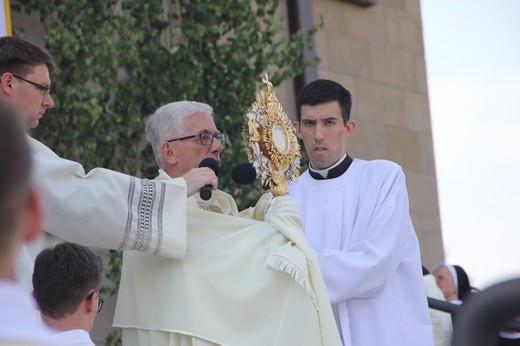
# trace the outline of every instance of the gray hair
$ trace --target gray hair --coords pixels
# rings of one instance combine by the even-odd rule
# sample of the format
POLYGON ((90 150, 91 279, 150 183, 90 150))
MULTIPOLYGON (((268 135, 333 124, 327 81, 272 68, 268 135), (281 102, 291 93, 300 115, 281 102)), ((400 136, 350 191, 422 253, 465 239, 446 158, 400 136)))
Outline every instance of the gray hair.
POLYGON ((179 101, 164 105, 157 109, 154 114, 150 115, 147 120, 146 127, 146 137, 148 141, 152 146, 156 162, 160 169, 164 169, 165 165, 162 156, 161 147, 164 142, 179 136, 184 129, 185 120, 195 113, 201 113, 206 114, 213 119, 213 111, 212 107, 206 104, 193 101, 179 101))

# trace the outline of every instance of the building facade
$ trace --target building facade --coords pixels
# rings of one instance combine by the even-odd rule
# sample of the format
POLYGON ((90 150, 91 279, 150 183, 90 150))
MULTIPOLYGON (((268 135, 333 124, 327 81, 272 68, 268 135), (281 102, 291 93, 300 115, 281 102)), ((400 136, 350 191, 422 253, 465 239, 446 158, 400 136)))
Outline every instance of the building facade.
MULTIPOLYGON (((317 56, 320 60, 318 67, 306 73, 307 82, 317 78, 331 79, 340 83, 351 92, 353 99, 352 120, 357 122, 356 132, 349 140, 348 152, 351 156, 369 159, 386 159, 394 161, 401 165, 406 175, 412 219, 420 242, 423 264, 429 269, 444 258, 429 104, 424 44, 422 28, 420 0, 388 0, 366 1, 325 0, 289 1, 287 9, 298 14, 297 23, 301 29, 323 21, 323 29, 318 32, 313 53, 309 51, 309 56, 317 56), (368 6, 359 3, 375 3, 368 6)), ((299 86, 286 82, 277 92, 288 114, 295 114, 294 93, 299 86)), ((281 13, 288 18, 295 17, 281 13)))

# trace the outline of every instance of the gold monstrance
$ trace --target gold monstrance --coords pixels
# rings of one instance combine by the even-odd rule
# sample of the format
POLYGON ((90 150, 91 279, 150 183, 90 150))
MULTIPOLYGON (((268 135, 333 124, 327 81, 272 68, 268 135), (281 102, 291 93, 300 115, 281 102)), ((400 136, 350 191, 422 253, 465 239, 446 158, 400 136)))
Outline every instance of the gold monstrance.
POLYGON ((256 94, 256 99, 248 110, 243 130, 248 159, 256 169, 257 175, 261 178, 263 186, 269 189, 274 196, 281 196, 288 193, 288 183, 299 175, 300 161, 300 149, 293 126, 284 111, 274 92, 273 87, 266 74, 262 81, 266 86, 256 94))

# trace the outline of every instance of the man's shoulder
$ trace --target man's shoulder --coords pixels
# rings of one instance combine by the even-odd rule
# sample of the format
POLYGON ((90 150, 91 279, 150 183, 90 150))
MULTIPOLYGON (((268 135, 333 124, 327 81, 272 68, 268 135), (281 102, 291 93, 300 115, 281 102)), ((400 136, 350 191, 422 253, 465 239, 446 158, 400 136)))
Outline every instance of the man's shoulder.
POLYGON ((355 159, 352 165, 353 171, 357 171, 361 177, 367 177, 371 178, 380 177, 384 177, 389 178, 404 175, 403 171, 400 165, 392 161, 380 159, 371 160, 367 160, 355 159))
POLYGON ((30 293, 26 292, 20 284, 5 280, 0 279, 0 306, 3 306, 0 310, 0 345, 67 345, 60 342, 54 331, 50 329, 41 323, 38 311, 35 304, 35 301, 31 298, 30 293))
POLYGON ((51 149, 41 142, 28 135, 26 135, 27 140, 30 146, 33 153, 41 153, 57 157, 57 156, 51 149))
POLYGON ((80 329, 72 329, 74 330, 69 330, 58 333, 56 336, 59 340, 66 342, 69 345, 94 345, 91 339, 89 334, 86 330, 80 329))
POLYGON ((310 178, 309 169, 307 169, 304 171, 297 177, 289 183, 289 190, 291 190, 291 186, 296 186, 308 179, 310 178))

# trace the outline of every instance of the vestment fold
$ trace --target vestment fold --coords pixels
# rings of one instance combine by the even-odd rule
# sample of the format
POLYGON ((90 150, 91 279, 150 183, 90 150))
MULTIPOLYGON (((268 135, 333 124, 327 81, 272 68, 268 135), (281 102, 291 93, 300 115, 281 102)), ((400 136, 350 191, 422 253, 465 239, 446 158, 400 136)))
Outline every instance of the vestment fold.
MULTIPOLYGON (((194 337, 221 345, 337 345, 341 344, 325 289, 314 254, 305 240, 298 211, 292 198, 287 196, 274 198, 264 194, 255 208, 242 213, 242 217, 220 214, 201 208, 194 197, 188 199, 187 218, 188 239, 186 255, 183 261, 133 252, 124 252, 123 271, 114 320, 114 325, 126 329, 160 331, 194 337), (267 259, 274 254, 285 256, 283 263, 293 265, 305 279, 300 280, 281 266, 274 268, 267 266, 267 259), (310 291, 301 283, 309 281, 310 291)), ((231 196, 217 190, 213 193, 220 206, 225 201, 234 204, 231 196)))

